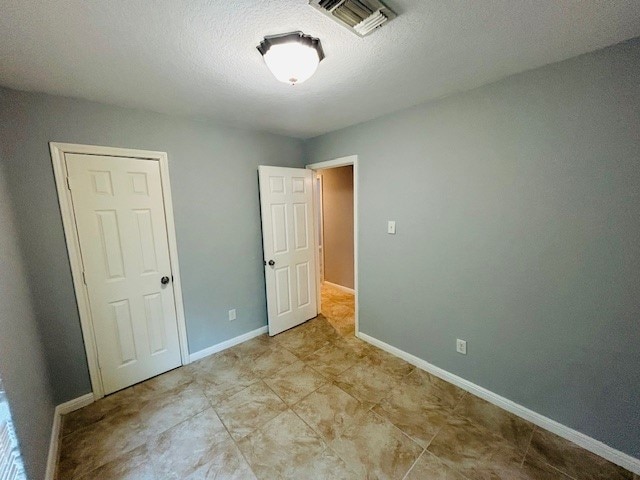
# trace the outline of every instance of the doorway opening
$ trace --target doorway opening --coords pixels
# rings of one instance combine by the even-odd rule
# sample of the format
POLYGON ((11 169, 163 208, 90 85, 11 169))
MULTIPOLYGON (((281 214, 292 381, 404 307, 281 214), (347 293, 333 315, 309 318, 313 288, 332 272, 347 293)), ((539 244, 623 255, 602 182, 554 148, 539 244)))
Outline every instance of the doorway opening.
POLYGON ((341 336, 357 335, 358 329, 357 306, 357 156, 351 156, 334 160, 308 165, 307 168, 314 170, 314 203, 316 207, 317 257, 318 310, 341 336))

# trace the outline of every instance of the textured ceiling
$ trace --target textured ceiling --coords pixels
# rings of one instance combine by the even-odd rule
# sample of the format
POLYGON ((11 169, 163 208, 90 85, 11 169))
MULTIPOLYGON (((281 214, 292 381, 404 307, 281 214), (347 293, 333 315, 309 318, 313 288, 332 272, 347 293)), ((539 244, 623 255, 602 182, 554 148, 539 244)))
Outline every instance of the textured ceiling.
POLYGON ((517 72, 554 62, 640 35, 640 0, 392 0, 386 1, 400 16, 365 39, 355 36, 310 7, 305 0, 0 0, 0 84, 18 89, 38 91, 169 113, 209 117, 228 124, 308 138, 461 90, 469 89, 517 72), (275 81, 255 47, 267 35, 295 30, 320 37, 327 56, 313 78, 294 87, 275 81))

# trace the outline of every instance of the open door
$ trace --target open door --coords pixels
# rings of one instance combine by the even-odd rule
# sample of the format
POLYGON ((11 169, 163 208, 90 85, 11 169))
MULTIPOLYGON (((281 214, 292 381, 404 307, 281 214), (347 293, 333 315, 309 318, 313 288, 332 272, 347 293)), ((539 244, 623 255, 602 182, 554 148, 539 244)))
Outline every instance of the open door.
POLYGON ((296 326, 317 315, 315 248, 315 234, 313 208, 313 171, 305 169, 259 166, 259 173, 264 259, 269 332, 271 336, 296 326))

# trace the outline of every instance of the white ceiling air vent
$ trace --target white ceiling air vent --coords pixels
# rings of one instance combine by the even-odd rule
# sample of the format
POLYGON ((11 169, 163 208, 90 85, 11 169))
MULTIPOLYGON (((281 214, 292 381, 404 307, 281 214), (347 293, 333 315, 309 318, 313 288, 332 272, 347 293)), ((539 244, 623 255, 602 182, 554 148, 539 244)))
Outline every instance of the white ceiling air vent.
POLYGON ((331 18, 349 29, 354 33, 362 37, 366 36, 379 27, 396 17, 395 13, 378 0, 310 0, 309 4, 331 18))

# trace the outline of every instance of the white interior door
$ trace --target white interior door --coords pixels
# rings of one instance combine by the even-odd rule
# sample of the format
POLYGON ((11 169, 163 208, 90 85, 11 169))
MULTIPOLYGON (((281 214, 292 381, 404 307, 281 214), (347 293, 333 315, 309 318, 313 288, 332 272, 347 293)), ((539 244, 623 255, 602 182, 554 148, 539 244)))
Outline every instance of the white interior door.
POLYGON ((182 365, 171 272, 165 212, 159 162, 154 160, 78 154, 66 154, 65 159, 90 306, 91 315, 101 374, 105 395, 182 365))
POLYGON ((259 174, 266 289, 268 312, 269 334, 274 335, 300 324, 317 315, 315 252, 315 239, 313 209, 313 174, 312 170, 279 167, 259 166, 259 174))

